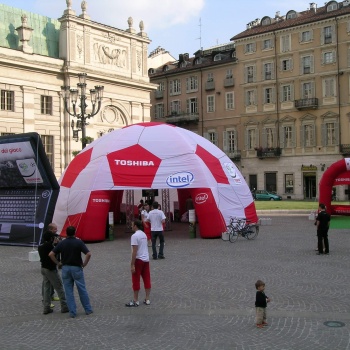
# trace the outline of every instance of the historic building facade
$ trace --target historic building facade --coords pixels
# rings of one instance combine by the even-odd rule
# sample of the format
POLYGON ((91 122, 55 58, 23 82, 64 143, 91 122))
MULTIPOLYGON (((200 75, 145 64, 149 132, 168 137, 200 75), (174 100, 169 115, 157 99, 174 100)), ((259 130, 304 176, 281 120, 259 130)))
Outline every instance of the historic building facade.
MULTIPOLYGON (((168 69, 166 65, 150 71, 151 82, 158 83, 158 90, 152 94, 152 118, 179 124, 181 116, 172 114, 179 102, 188 117, 184 126, 208 138, 226 152, 236 163, 251 188, 264 189, 277 192, 285 198, 298 199, 312 199, 318 197, 318 183, 325 169, 340 158, 350 155, 350 10, 349 1, 338 2, 332 0, 319 9, 314 2, 306 11, 299 12, 292 10, 283 15, 277 14, 272 18, 265 16, 248 24, 247 29, 231 38, 234 44, 230 61, 220 60, 218 54, 225 58, 225 48, 221 47, 209 58, 204 50, 188 61, 192 64, 183 67, 179 59, 175 70, 168 69), (197 109, 191 109, 193 97, 197 99, 197 109), (183 86, 181 92, 174 96, 174 90, 179 86, 183 86), (233 83, 232 87, 224 84, 230 79, 233 83), (206 62, 196 67, 196 60, 206 62), (189 88, 197 85, 197 90, 189 88), (208 86, 214 87, 208 91, 208 86)), ((337 199, 349 199, 349 187, 339 186, 336 190, 337 199)))
POLYGON ((78 121, 65 111, 61 86, 68 86, 72 89, 76 89, 79 82, 77 74, 86 73, 87 114, 91 112, 90 90, 97 86, 105 86, 100 112, 87 121, 86 134, 89 138, 95 139, 112 130, 139 122, 150 121, 150 93, 155 87, 149 82, 147 60, 149 39, 144 31, 144 26, 141 20, 138 31, 134 30, 132 17, 128 19, 128 29, 122 30, 91 21, 87 11, 87 2, 83 1, 81 5, 82 12, 79 16, 71 8, 72 1, 66 1, 67 7, 60 19, 53 19, 0 4, 2 23, 0 30, 0 89, 1 97, 0 120, 0 131, 2 135, 11 133, 36 132, 40 134, 50 161, 56 175, 60 176, 72 157, 72 152, 81 150, 80 133, 76 143, 73 139, 72 120, 78 121))

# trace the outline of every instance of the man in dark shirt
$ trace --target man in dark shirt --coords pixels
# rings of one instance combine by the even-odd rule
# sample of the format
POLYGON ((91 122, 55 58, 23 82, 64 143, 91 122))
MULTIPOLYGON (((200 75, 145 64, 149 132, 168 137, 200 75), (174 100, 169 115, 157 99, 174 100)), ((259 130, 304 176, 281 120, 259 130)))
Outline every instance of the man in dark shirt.
POLYGON ((329 255, 329 249, 328 232, 330 224, 330 215, 326 212, 326 208, 324 204, 320 202, 319 206, 319 210, 320 210, 316 218, 317 231, 318 243, 318 251, 317 255, 319 255, 323 254, 323 244, 325 249, 324 253, 329 255))
POLYGON ((62 282, 59 274, 57 270, 57 265, 53 262, 49 256, 49 254, 53 248, 54 234, 50 231, 46 231, 43 236, 43 243, 38 248, 38 252, 40 257, 41 265, 41 273, 43 277, 43 301, 44 307, 43 314, 48 314, 53 312, 52 308, 50 307, 51 303, 51 288, 53 287, 56 291, 59 297, 60 302, 61 306, 61 312, 65 313, 69 311, 67 306, 65 294, 63 288, 62 282))
POLYGON ((76 306, 73 289, 75 284, 78 290, 81 303, 87 316, 93 312, 87 290, 86 289, 83 268, 87 266, 91 256, 91 253, 86 246, 83 241, 75 237, 76 228, 70 225, 66 230, 67 238, 59 243, 49 254, 50 257, 54 263, 62 266, 62 278, 69 310, 71 318, 75 318, 77 313, 76 310, 76 306), (58 261, 54 255, 58 253, 61 253, 61 262, 58 261), (81 253, 85 254, 84 263, 82 260, 81 253))

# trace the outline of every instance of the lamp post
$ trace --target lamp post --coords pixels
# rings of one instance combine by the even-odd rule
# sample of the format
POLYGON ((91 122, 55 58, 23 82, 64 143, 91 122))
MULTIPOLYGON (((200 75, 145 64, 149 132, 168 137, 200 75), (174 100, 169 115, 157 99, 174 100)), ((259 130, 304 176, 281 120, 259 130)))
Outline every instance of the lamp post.
POLYGON ((87 106, 86 101, 87 98, 86 93, 86 80, 87 74, 85 73, 78 74, 79 79, 79 83, 77 85, 77 89, 71 89, 70 86, 63 86, 61 87, 64 103, 64 107, 67 113, 71 116, 77 118, 76 129, 74 127, 74 121, 73 119, 71 125, 73 132, 73 140, 74 138, 77 142, 79 138, 79 131, 82 131, 82 150, 86 145, 86 125, 88 125, 87 119, 88 119, 94 116, 100 111, 103 94, 104 86, 95 86, 94 89, 90 89, 90 94, 92 106, 92 110, 89 115, 86 111, 87 106), (71 100, 73 112, 70 112, 69 103, 71 100), (80 103, 78 106, 80 109, 80 113, 77 112, 77 107, 78 99, 80 103))

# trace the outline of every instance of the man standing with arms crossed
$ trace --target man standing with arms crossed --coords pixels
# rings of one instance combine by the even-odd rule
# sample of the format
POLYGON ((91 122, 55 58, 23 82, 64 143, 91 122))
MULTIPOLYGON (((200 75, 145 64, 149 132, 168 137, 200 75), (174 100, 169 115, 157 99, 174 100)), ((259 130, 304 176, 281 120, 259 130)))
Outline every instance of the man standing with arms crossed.
POLYGON ((152 251, 152 255, 154 260, 158 259, 164 259, 164 244, 163 225, 165 222, 166 217, 163 211, 158 209, 158 204, 156 200, 152 205, 153 209, 148 214, 146 221, 150 222, 151 226, 152 251), (159 237, 160 242, 160 246, 158 256, 156 246, 157 237, 159 237))
POLYGON ((70 225, 66 230, 67 238, 59 243, 49 254, 50 257, 55 264, 62 267, 62 277, 66 298, 68 308, 70 313, 70 317, 75 318, 77 314, 76 309, 76 305, 74 297, 74 283, 76 284, 81 302, 87 316, 93 312, 87 290, 86 289, 84 277, 83 268, 86 267, 91 257, 91 253, 86 246, 83 241, 75 237, 76 228, 70 225), (61 262, 58 261, 55 256, 57 253, 61 253, 61 262), (83 263, 81 256, 81 253, 85 254, 85 258, 83 263))

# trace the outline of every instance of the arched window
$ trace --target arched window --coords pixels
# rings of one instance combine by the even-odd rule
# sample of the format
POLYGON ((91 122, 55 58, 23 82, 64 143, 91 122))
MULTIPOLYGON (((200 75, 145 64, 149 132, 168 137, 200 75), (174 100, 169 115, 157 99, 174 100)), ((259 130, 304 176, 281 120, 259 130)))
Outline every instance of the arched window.
POLYGON ((336 1, 332 1, 328 3, 327 6, 327 12, 330 12, 338 9, 338 3, 336 1))
POLYGON ((148 71, 149 74, 154 74, 155 72, 156 71, 152 68, 151 67, 148 71))
POLYGON ((220 54, 216 54, 214 57, 214 61, 219 61, 223 59, 221 58, 223 58, 221 54, 219 53, 220 54))
POLYGON ((271 23, 271 18, 267 16, 266 16, 262 18, 261 23, 262 26, 266 25, 270 25, 271 23))
POLYGON ((169 69, 168 65, 164 65, 163 68, 163 72, 165 72, 169 70, 169 69))
POLYGON ((296 11, 292 10, 291 10, 287 12, 286 19, 292 19, 297 17, 297 15, 296 11))

